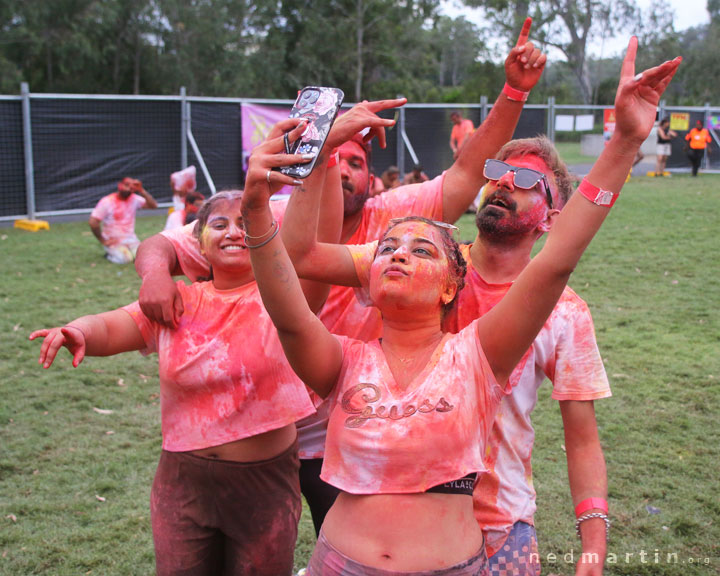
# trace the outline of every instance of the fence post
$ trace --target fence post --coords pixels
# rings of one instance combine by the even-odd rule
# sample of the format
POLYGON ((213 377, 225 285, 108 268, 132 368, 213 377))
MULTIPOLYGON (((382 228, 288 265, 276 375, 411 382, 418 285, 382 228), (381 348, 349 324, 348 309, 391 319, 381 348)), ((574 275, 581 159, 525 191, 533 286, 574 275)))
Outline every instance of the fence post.
MULTIPOLYGON (((406 121, 405 114, 405 107, 399 107, 399 130, 396 131, 397 137, 396 164, 399 171, 399 178, 402 179, 405 173, 404 165, 405 153, 405 144, 403 136, 405 132, 405 125, 406 121)), ((399 94, 396 98, 402 98, 403 96, 399 94)))
POLYGON ((35 220, 35 202, 34 171, 31 128, 31 117, 29 84, 25 82, 21 83, 22 107, 23 137, 24 143, 24 158, 26 193, 26 206, 29 219, 35 220))
POLYGON ((180 89, 181 105, 181 141, 180 139, 181 147, 181 154, 180 165, 181 169, 185 169, 188 165, 187 154, 187 135, 189 116, 187 108, 188 104, 186 98, 186 89, 183 85, 180 89))
POLYGON ((663 119, 665 115, 665 111, 666 103, 664 99, 660 101, 658 107, 658 124, 663 119))
POLYGON ((551 95, 548 99, 548 107, 547 120, 548 124, 547 129, 547 136, 554 144, 555 140, 555 98, 551 95))
MULTIPOLYGON (((703 122, 703 127, 707 128, 711 112, 710 107, 710 103, 706 101, 705 106, 703 122)), ((708 144, 706 152, 703 156, 703 169, 707 171, 710 167, 709 156, 709 146, 708 144)))
POLYGON ((486 95, 482 95, 480 99, 481 111, 481 116, 480 123, 482 124, 485 120, 487 118, 488 112, 488 99, 486 95))

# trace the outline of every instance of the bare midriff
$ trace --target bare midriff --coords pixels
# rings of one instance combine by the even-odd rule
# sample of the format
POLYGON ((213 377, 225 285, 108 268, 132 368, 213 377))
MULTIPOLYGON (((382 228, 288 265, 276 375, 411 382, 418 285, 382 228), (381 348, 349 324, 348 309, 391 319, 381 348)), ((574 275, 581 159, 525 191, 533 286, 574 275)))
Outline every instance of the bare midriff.
POLYGON ((240 462, 254 462, 269 459, 280 454, 289 448, 295 440, 297 434, 295 424, 290 424, 283 427, 250 437, 216 446, 202 449, 188 451, 188 453, 206 458, 213 458, 221 460, 240 462))
POLYGON ((400 495, 354 495, 342 492, 326 516, 323 526, 324 535, 336 549, 357 562, 373 567, 398 571, 419 571, 446 568, 462 562, 476 555, 483 544, 482 532, 473 514, 472 496, 466 495, 427 493, 400 495))

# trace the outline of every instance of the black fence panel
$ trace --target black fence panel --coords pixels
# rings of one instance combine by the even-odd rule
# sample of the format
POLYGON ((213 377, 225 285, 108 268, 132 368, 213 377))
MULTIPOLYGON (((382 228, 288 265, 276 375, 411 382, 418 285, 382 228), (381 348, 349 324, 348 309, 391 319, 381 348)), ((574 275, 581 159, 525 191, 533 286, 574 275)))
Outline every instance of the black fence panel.
POLYGON ((0 216, 27 215, 25 174, 24 161, 24 148, 22 118, 22 101, 7 101, 1 100, 0 105, 0 216))
POLYGON ((91 208, 104 196, 116 190, 118 181, 126 176, 141 179, 146 190, 159 201, 170 201, 169 175, 180 168, 180 141, 181 113, 180 102, 165 101, 109 100, 42 100, 32 101, 32 132, 35 173, 36 208, 38 212, 48 211, 91 208))
MULTIPOLYGON (((242 167, 241 109, 238 103, 192 102, 190 106, 191 114, 191 129, 201 154, 215 185, 217 191, 242 188, 244 181, 244 173, 242 167)), ((198 190, 207 196, 211 192, 192 149, 188 145, 188 163, 196 165, 198 190)))

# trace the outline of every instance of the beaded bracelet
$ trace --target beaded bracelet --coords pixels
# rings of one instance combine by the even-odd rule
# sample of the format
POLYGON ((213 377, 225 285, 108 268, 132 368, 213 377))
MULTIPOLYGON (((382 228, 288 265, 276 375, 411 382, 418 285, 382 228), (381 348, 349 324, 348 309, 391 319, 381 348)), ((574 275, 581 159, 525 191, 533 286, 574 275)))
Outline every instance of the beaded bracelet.
POLYGON ((584 515, 580 517, 576 520, 575 526, 576 532, 579 538, 581 538, 580 525, 584 521, 595 518, 600 518, 604 520, 606 527, 606 540, 609 539, 610 525, 611 523, 608 516, 606 514, 597 512, 599 513, 592 513, 584 515))
MULTIPOLYGON (((256 245, 249 245, 246 240, 245 244, 248 249, 254 249, 259 248, 264 246, 274 239, 277 234, 278 234, 279 230, 279 226, 275 225, 274 230, 270 236, 270 237, 256 245)), ((247 235, 246 238, 247 241, 247 235)))
POLYGON ((268 231, 263 234, 259 236, 252 236, 245 232, 245 237, 246 239, 259 240, 272 233, 274 229, 278 229, 277 221, 273 219, 273 220, 270 227, 268 231))

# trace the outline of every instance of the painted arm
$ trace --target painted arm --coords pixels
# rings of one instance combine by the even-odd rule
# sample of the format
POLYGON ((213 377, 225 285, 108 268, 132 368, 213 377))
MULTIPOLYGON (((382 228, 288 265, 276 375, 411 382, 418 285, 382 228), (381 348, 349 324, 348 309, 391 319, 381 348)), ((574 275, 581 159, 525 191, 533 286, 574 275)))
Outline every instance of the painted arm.
MULTIPOLYGON (((320 213, 320 223, 330 217, 341 227, 343 202, 342 190, 339 179, 326 185, 321 199, 320 190, 304 184, 291 196, 283 223, 282 238, 299 277, 320 282, 350 286, 360 286, 352 258, 346 247, 338 243, 339 237, 332 243, 324 242, 318 227, 318 213, 320 213)), ((395 120, 381 118, 376 114, 381 111, 402 106, 407 100, 403 98, 370 102, 365 101, 357 104, 337 119, 330 132, 325 149, 331 150, 341 145, 363 129, 369 128, 366 141, 377 135, 381 149, 386 145, 384 128, 394 125, 395 120)))
MULTIPOLYGON (((485 181, 483 174, 485 160, 494 157, 503 145, 511 139, 524 106, 523 102, 511 100, 502 92, 484 121, 461 148, 458 157, 445 176, 443 187, 443 220, 450 223, 455 222, 467 209, 474 200, 485 181)), ((537 83, 545 66, 546 56, 530 42, 527 42, 532 22, 531 18, 527 18, 516 45, 510 52, 505 62, 506 81, 511 87, 524 92, 530 91, 537 83)))
POLYGON ((142 242, 138 249, 135 262, 136 271, 142 280, 139 295, 139 303, 142 311, 150 320, 170 328, 175 328, 184 311, 182 298, 172 277, 177 274, 182 274, 175 249, 171 242, 160 234, 156 234, 142 242))
MULTIPOLYGON (((250 248, 250 255, 254 274, 266 309, 276 327, 288 361, 299 377, 318 394, 323 397, 327 396, 336 382, 342 363, 342 351, 339 341, 332 336, 310 308, 303 294, 299 280, 280 237, 276 236, 268 243, 258 248, 250 248)), ((268 174, 270 168, 297 163, 297 156, 280 153, 284 150, 282 134, 288 130, 291 139, 299 138, 305 124, 295 119, 287 119, 276 124, 265 142, 256 148, 250 157, 242 206, 244 226, 248 234, 255 236, 266 234, 272 224, 272 215, 269 205, 269 197, 283 185, 297 186, 302 183, 275 171, 268 174)))
MULTIPOLYGON (((567 283, 569 277, 586 248, 602 224, 609 211, 609 207, 597 205, 580 194, 574 194, 555 222, 541 251, 523 271, 500 303, 478 321, 478 335, 487 357, 499 382, 505 382, 522 355, 531 344, 555 305, 567 283)), ((638 39, 632 36, 623 64, 615 101, 616 119, 616 131, 585 180, 603 190, 619 194, 639 148, 652 129, 659 100, 682 60, 677 58, 635 76, 635 59, 638 39)))
POLYGON ((158 206, 157 202, 144 188, 141 181, 136 179, 133 183, 133 192, 141 196, 145 199, 146 203, 142 208, 145 209, 154 209, 158 206))
MULTIPOLYGON (((607 475, 605 461, 598 434, 593 401, 560 401, 560 408, 563 420, 569 483, 574 507, 584 500, 591 497, 607 499, 607 475)), ((576 576, 601 576, 606 555, 606 523, 599 517, 582 522, 581 528, 583 556, 576 566, 576 576)), ((587 512, 603 512, 599 509, 592 509, 587 512)))
POLYGON ((100 220, 96 218, 91 216, 88 222, 90 227, 93 234, 96 238, 102 245, 106 244, 102 236, 102 228, 101 224, 102 224, 100 220))
POLYGON ((65 346, 73 356, 72 366, 76 367, 81 363, 85 356, 108 356, 145 348, 145 342, 139 329, 129 313, 124 310, 120 309, 100 314, 81 317, 62 327, 38 330, 31 333, 28 339, 44 338, 40 351, 39 362, 46 369, 51 366, 60 348, 65 346))

